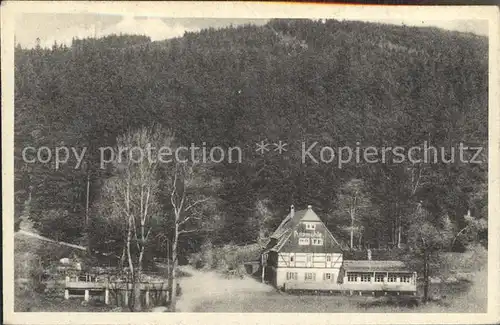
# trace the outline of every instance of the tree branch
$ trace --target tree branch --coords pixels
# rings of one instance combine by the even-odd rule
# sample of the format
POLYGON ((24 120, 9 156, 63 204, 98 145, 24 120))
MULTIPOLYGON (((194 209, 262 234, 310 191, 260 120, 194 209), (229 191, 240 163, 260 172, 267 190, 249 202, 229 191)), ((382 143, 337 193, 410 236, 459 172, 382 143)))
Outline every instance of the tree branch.
POLYGON ((201 203, 205 202, 209 200, 209 198, 204 198, 206 199, 201 199, 196 201, 192 204, 188 206, 185 210, 185 212, 189 211, 192 208, 198 204, 201 203))
MULTIPOLYGON (((411 196, 415 195, 416 191, 417 191, 422 174, 422 172, 423 168, 420 168, 419 171, 419 173, 414 186, 412 183, 413 186, 411 196)), ((412 178, 412 182, 413 184, 413 180, 412 178)))
POLYGON ((457 238, 466 230, 470 227, 469 225, 467 226, 458 232, 457 234, 454 238, 451 245, 451 247, 452 249, 454 245, 457 238))
POLYGON ((180 226, 184 224, 189 220, 191 219, 195 219, 198 220, 202 218, 200 217, 196 217, 193 215, 191 215, 189 216, 183 220, 179 222, 178 223, 179 227, 180 226))
POLYGON ((144 241, 148 241, 147 240, 151 232, 152 228, 151 226, 148 230, 148 231, 145 237, 144 241))
POLYGON ((199 232, 203 230, 199 229, 193 229, 191 230, 179 230, 178 233, 179 235, 182 234, 188 233, 199 232))
POLYGON ((138 236, 137 233, 137 228, 135 220, 135 218, 136 217, 132 216, 132 220, 134 233, 134 236, 136 243, 137 248, 140 249, 138 236))
POLYGON ((177 209, 176 203, 174 198, 175 196, 176 191, 177 175, 177 167, 174 174, 173 187, 171 194, 171 202, 175 210, 176 209, 177 209))

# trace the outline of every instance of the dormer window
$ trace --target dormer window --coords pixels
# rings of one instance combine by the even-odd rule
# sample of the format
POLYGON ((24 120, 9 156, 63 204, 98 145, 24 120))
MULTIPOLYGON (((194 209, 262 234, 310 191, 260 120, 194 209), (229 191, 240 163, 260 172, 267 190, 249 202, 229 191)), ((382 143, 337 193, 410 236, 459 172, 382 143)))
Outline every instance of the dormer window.
POLYGON ((305 223, 305 226, 306 230, 315 230, 315 225, 316 227, 315 223, 305 223))

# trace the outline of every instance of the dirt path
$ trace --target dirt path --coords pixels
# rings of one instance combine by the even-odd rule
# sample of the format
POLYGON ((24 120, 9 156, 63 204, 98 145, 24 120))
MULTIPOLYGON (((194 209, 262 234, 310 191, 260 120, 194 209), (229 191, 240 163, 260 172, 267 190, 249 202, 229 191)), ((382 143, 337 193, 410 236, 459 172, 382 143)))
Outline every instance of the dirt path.
POLYGON ((242 279, 236 278, 226 279, 216 272, 210 271, 200 271, 188 266, 182 266, 181 270, 193 276, 180 278, 179 280, 182 290, 182 294, 177 303, 177 310, 183 312, 193 312, 197 306, 206 301, 217 300, 226 300, 230 301, 234 295, 241 295, 270 292, 275 290, 270 286, 260 283, 252 278, 246 277, 242 279))

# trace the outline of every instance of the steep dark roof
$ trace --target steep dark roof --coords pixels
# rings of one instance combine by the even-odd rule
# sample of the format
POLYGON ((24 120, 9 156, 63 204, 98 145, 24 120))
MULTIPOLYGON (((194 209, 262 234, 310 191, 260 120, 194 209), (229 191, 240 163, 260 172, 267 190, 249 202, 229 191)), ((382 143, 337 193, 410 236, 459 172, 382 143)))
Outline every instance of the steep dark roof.
MULTIPOLYGON (((265 251, 280 251, 285 246, 290 245, 289 240, 297 226, 301 221, 316 222, 321 223, 328 234, 338 246, 338 243, 328 230, 321 220, 310 207, 308 209, 296 211, 287 215, 271 236, 271 239, 265 251)), ((324 251, 325 247, 318 246, 316 247, 293 247, 294 252, 317 252, 319 253, 324 251)))
POLYGON ((271 238, 279 239, 283 235, 284 235, 287 230, 293 229, 294 225, 296 225, 304 216, 307 211, 308 210, 301 210, 295 212, 293 218, 290 213, 285 217, 278 227, 271 236, 271 238))
POLYGON ((343 268, 349 272, 383 272, 413 272, 401 261, 391 261, 389 260, 385 261, 363 260, 344 260, 343 268))
POLYGON ((293 217, 292 217, 290 212, 271 236, 271 238, 275 238, 278 239, 289 230, 291 230, 301 221, 323 222, 317 216, 311 208, 303 210, 295 211, 293 217))

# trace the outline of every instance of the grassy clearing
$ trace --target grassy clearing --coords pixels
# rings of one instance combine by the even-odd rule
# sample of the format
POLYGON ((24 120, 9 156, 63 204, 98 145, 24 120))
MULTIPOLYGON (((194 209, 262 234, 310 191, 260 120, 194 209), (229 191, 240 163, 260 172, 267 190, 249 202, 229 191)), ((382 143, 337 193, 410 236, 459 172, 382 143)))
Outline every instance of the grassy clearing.
MULTIPOLYGON (((487 304, 487 251, 481 247, 473 247, 465 253, 454 253, 444 254, 445 266, 439 273, 440 283, 432 283, 430 289, 430 296, 434 300, 424 304, 419 301, 418 305, 408 303, 402 299, 384 297, 376 298, 369 296, 328 296, 300 295, 281 293, 274 290, 260 290, 261 284, 255 281, 255 288, 246 284, 241 290, 232 290, 230 295, 212 295, 198 296, 191 310, 197 312, 304 312, 319 313, 323 312, 340 313, 358 312, 383 313, 401 312, 414 313, 433 313, 448 312, 465 313, 472 312, 476 313, 486 312, 487 304), (451 284, 445 281, 451 277, 455 278, 451 284)), ((239 279, 231 279, 231 287, 236 288, 241 287, 239 279)), ((418 295, 422 297, 423 289, 420 285, 418 295)), ((207 288, 201 292, 210 292, 211 288, 207 288)), ((212 279, 211 282, 216 285, 217 281, 212 279)), ((227 287, 227 283, 219 283, 227 287)), ((203 286, 202 281, 197 286, 203 286)), ((196 274, 192 279, 196 281, 196 274)))
POLYGON ((326 312, 333 313, 367 312, 376 313, 408 312, 415 313, 440 312, 485 312, 485 306, 482 301, 463 292, 465 286, 461 284, 449 289, 447 297, 435 302, 411 306, 407 303, 410 299, 381 297, 377 298, 369 296, 352 296, 298 295, 282 293, 276 291, 264 292, 241 292, 222 297, 215 297, 200 302, 192 311, 199 312, 279 312, 322 313, 326 312))

